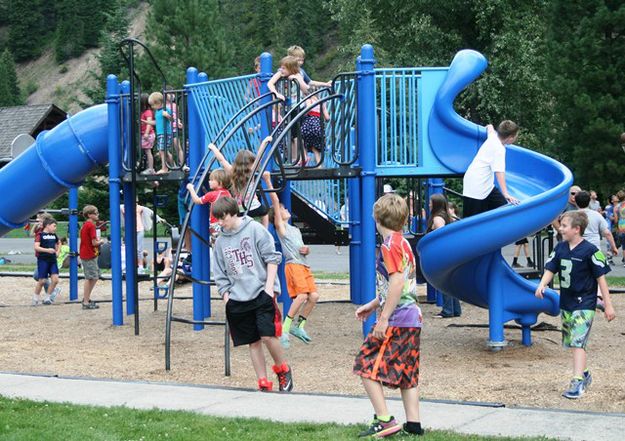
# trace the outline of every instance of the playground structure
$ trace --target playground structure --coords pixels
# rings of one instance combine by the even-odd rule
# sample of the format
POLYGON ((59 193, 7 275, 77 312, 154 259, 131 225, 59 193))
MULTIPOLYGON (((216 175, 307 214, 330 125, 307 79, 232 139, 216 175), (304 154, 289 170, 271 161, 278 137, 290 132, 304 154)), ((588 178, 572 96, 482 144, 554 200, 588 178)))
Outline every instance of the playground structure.
MULTIPOLYGON (((284 106, 281 120, 272 131, 271 108, 278 104, 265 87, 272 73, 271 55, 261 55, 261 74, 213 81, 191 67, 183 93, 189 146, 188 161, 194 186, 201 188, 215 161, 206 152, 207 141, 213 141, 230 157, 242 146, 253 149, 266 136, 274 132, 274 142, 263 152, 258 152, 253 180, 247 185, 250 195, 258 188, 262 171, 272 170, 283 200, 288 207, 290 191, 306 195, 307 180, 329 179, 325 207, 316 208, 335 220, 343 196, 349 196, 350 267, 361 272, 350 280, 351 301, 364 304, 375 296, 375 226, 371 214, 376 195, 376 178, 405 176, 442 178, 462 175, 485 137, 485 129, 461 118, 453 109, 454 98, 487 67, 486 58, 474 51, 460 51, 448 68, 402 68, 376 69, 372 46, 364 45, 353 73, 337 75, 332 87, 318 92, 331 109, 331 122, 326 129, 328 147, 323 168, 302 166, 302 146, 294 156, 280 154, 281 141, 291 145, 291 131, 308 109, 302 107, 304 98, 284 106), (252 80, 260 81, 260 95, 246 101, 245 92, 252 80)), ((557 293, 549 291, 543 300, 533 297, 535 283, 520 278, 501 257, 501 247, 535 232, 555 218, 565 204, 572 176, 564 166, 542 155, 511 145, 507 155, 508 190, 523 202, 518 206, 508 206, 458 222, 423 238, 418 247, 425 276, 432 285, 447 294, 489 310, 490 322, 489 339, 494 346, 503 345, 503 324, 513 319, 523 326, 523 344, 531 344, 530 328, 541 311, 553 315, 559 313, 557 293), (466 239, 480 236, 479 242, 466 239)), ((0 205, 0 235, 23 225, 23 220, 70 188, 76 188, 93 167, 109 163, 112 251, 113 305, 113 325, 123 324, 122 284, 120 247, 121 235, 119 211, 121 186, 126 208, 127 244, 134 244, 134 208, 137 180, 136 159, 136 91, 132 81, 120 84, 110 75, 107 86, 107 105, 94 106, 72 117, 50 132, 42 133, 32 147, 0 172, 0 184, 14 188, 0 205)), ((210 323, 210 262, 208 256, 208 207, 190 207, 182 229, 192 228, 194 319, 180 319, 199 329, 210 323)), ((126 282, 127 313, 137 315, 136 274, 128 270, 126 282)), ((169 291, 167 334, 167 368, 175 291, 172 278, 169 291)), ((127 245, 127 267, 136 269, 136 253, 127 245)), ((430 192, 443 191, 441 181, 431 180, 430 192)), ((182 179, 177 169, 167 177, 153 179, 182 179)), ((307 201, 314 206, 316 188, 307 201)), ((370 328, 373 318, 363 326, 370 328)))

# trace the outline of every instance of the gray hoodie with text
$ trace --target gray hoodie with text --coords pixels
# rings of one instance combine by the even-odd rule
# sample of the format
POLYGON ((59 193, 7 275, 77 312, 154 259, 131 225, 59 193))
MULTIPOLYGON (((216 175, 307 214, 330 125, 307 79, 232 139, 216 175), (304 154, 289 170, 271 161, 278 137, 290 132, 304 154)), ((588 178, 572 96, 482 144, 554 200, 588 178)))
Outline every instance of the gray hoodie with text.
MULTIPOLYGON (((282 257, 281 253, 276 251, 274 239, 266 228, 246 215, 241 221, 239 228, 233 231, 223 230, 214 245, 214 277, 220 296, 229 293, 230 299, 238 301, 249 301, 257 297, 264 289, 267 278, 267 264, 280 264, 282 257)), ((279 293, 281 289, 277 275, 274 284, 274 292, 279 293)))

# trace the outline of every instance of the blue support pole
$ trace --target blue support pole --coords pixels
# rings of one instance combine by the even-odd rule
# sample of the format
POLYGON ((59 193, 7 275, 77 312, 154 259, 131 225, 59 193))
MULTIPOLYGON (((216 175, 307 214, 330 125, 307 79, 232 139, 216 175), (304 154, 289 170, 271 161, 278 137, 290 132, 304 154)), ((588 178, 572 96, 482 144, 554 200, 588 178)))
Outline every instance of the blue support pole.
MULTIPOLYGON (((375 62, 373 46, 366 44, 361 47, 360 68, 357 77, 357 91, 358 95, 357 110, 357 122, 360 165, 362 169, 361 176, 361 203, 362 258, 360 267, 362 272, 361 283, 361 302, 365 303, 374 299, 376 295, 375 250, 375 241, 376 227, 372 215, 373 206, 375 202, 376 156, 376 123, 375 74, 374 70, 375 62)), ((372 314, 363 324, 363 331, 365 335, 369 333, 375 322, 375 318, 372 314)))
MULTIPOLYGON (((362 239, 360 206, 361 206, 360 182, 359 178, 350 178, 347 183, 348 199, 348 214, 350 243, 349 248, 350 286, 350 301, 354 304, 361 304, 361 280, 359 272, 361 267, 362 239)), ((351 146, 355 137, 355 129, 352 128, 350 132, 351 146)), ((358 159, 354 164, 354 167, 359 167, 358 159)), ((360 67, 358 61, 357 63, 357 71, 360 67)))
MULTIPOLYGON (((432 194, 440 194, 444 193, 444 180, 440 178, 428 178, 426 186, 426 199, 425 203, 427 216, 429 217, 429 200, 432 194)), ((438 306, 443 307, 443 302, 442 293, 427 283, 427 299, 426 299, 428 303, 434 303, 438 306)))
MULTIPOLYGON (((198 115, 193 104, 194 94, 188 93, 188 127, 189 149, 189 158, 190 176, 193 176, 198 169, 202 166, 201 125, 198 115)), ((192 276, 197 279, 202 279, 203 254, 201 250, 203 245, 199 239, 194 235, 191 236, 192 248, 192 276)), ((204 318, 204 311, 203 290, 201 285, 193 283, 193 319, 201 322, 204 318)), ((200 207, 193 207, 191 215, 191 228, 199 233, 202 227, 200 207)), ((192 67, 187 69, 186 76, 187 84, 199 83, 199 77, 197 69, 192 67)), ((194 324, 194 330, 199 331, 204 329, 204 325, 194 324)))
MULTIPOLYGON (((136 199, 135 190, 131 183, 123 183, 123 190, 125 241, 126 265, 126 309, 127 315, 131 315, 135 314, 135 299, 138 294, 135 288, 136 270, 137 266, 136 235, 137 228, 136 221, 136 199)), ((130 94, 130 83, 124 80, 121 84, 121 92, 127 96, 122 99, 121 105, 124 110, 124 117, 122 131, 124 139, 122 156, 126 161, 127 166, 132 166, 131 161, 132 156, 130 151, 131 145, 131 129, 132 119, 129 92, 130 94)), ((113 209, 119 211, 119 205, 113 209)))
POLYGON ((71 187, 69 191, 69 235, 70 257, 70 267, 69 271, 70 275, 70 290, 69 297, 70 301, 76 301, 78 298, 78 204, 78 187, 71 187))
MULTIPOLYGON (((201 236, 208 244, 210 241, 210 211, 207 205, 197 206, 195 210, 199 209, 201 218, 200 231, 201 236)), ((210 248, 202 243, 201 249, 202 253, 201 280, 210 280, 210 248)), ((207 318, 211 316, 211 305, 210 300, 211 290, 209 285, 202 285, 203 309, 203 317, 207 318)), ((200 131, 200 158, 202 158, 206 152, 207 146, 210 140, 206 139, 206 135, 204 131, 200 131)), ((207 82, 209 79, 207 73, 201 72, 198 76, 198 82, 207 82)))
MULTIPOLYGON (((260 71, 259 75, 260 89, 260 95, 270 92, 267 85, 273 74, 272 65, 272 54, 265 52, 260 55, 260 71)), ((283 303, 283 316, 286 316, 292 302, 288 294, 285 273, 285 263, 283 258, 278 268, 278 276, 281 288, 281 294, 278 298, 278 301, 283 303)), ((271 123, 272 114, 271 109, 267 109, 261 117, 261 140, 270 134, 272 130, 271 123)), ((281 201, 288 210, 291 211, 291 192, 290 183, 286 181, 283 192, 278 195, 281 201)), ((276 249, 281 252, 281 245, 274 228, 270 229, 274 238, 276 249)), ((271 101, 272 97, 267 97, 262 100, 262 104, 271 101)))
POLYGON ((119 122, 120 102, 119 94, 120 90, 116 75, 108 75, 107 80, 107 94, 106 98, 108 114, 108 146, 109 168, 109 197, 110 219, 111 251, 112 293, 112 318, 114 327, 123 325, 123 295, 121 261, 121 218, 120 214, 121 166, 121 130, 119 122))

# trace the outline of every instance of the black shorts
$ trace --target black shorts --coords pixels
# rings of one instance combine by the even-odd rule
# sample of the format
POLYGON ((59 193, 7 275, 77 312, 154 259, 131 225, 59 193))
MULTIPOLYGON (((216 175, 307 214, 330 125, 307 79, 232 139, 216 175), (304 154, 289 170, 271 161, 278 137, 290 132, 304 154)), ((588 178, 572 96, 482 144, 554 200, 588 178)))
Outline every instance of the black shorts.
POLYGON ((527 238, 522 238, 524 239, 521 239, 515 242, 515 245, 519 245, 528 244, 529 242, 527 238))
POLYGON ((232 339, 235 346, 239 346, 254 343, 260 340, 261 337, 277 337, 281 335, 281 315, 275 300, 270 295, 263 291, 255 299, 244 302, 233 300, 229 300, 226 305, 226 315, 232 339))
POLYGON ((252 210, 249 210, 247 214, 251 217, 254 218, 262 217, 268 214, 269 208, 265 205, 262 204, 256 208, 252 210))
POLYGON ((485 199, 481 200, 463 196, 463 218, 465 218, 488 211, 498 208, 507 204, 508 202, 497 187, 494 187, 490 194, 485 199))

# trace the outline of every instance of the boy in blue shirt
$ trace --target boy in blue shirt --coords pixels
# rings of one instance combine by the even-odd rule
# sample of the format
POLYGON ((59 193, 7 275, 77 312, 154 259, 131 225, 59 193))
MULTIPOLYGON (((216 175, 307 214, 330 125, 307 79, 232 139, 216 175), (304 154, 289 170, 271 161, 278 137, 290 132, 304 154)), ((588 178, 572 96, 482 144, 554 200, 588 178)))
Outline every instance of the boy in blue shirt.
POLYGON ((569 388, 562 394, 565 398, 574 399, 580 398, 591 383, 592 378, 587 366, 586 346, 597 305, 597 285, 600 289, 605 303, 605 318, 611 322, 615 316, 605 276, 611 270, 603 253, 582 237, 588 222, 587 214, 580 211, 570 211, 563 214, 559 230, 564 241, 558 243, 545 265, 545 272, 535 292, 536 297, 543 298, 544 289, 551 281, 555 273, 559 273, 560 287, 560 303, 562 326, 562 341, 564 347, 572 349, 574 373, 569 388))
POLYGON ((173 133, 171 119, 172 112, 171 109, 163 106, 163 95, 159 92, 153 92, 148 99, 149 104, 154 111, 155 117, 155 121, 156 143, 161 161, 161 168, 156 174, 169 173, 168 164, 173 164, 173 157, 171 153, 173 142, 173 133))
POLYGON ((46 305, 51 305, 59 291, 54 290, 59 280, 58 275, 57 256, 60 246, 60 242, 56 234, 57 221, 52 217, 48 217, 43 220, 43 229, 36 235, 34 249, 37 259, 38 280, 32 302, 33 306, 38 305, 41 301, 40 294, 46 280, 50 277, 50 283, 44 299, 42 303, 46 305))

